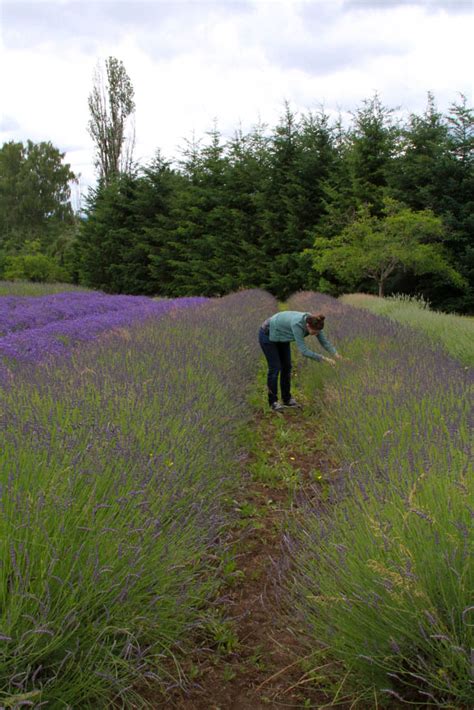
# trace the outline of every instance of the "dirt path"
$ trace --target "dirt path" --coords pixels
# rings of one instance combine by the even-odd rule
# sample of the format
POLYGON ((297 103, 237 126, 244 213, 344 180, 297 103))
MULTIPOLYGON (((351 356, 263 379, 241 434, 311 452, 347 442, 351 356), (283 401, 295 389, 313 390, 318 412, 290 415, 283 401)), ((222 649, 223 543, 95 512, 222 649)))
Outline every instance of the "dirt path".
POLYGON ((332 708, 329 693, 314 689, 314 684, 309 682, 314 673, 309 660, 305 658, 306 650, 290 629, 295 619, 286 619, 278 586, 280 565, 282 558, 282 543, 289 515, 294 516, 297 510, 297 494, 317 495, 318 470, 324 463, 319 433, 315 429, 313 419, 300 410, 282 415, 274 414, 256 417, 257 437, 268 466, 261 472, 258 468, 258 454, 253 454, 245 463, 245 480, 239 495, 234 502, 240 517, 232 533, 237 566, 231 576, 232 582, 225 591, 225 615, 231 618, 231 626, 221 628, 221 648, 197 655, 189 661, 192 681, 186 693, 180 691, 169 697, 169 703, 155 707, 168 707, 180 710, 255 710, 288 707, 332 708), (274 473, 280 479, 271 480, 274 473))

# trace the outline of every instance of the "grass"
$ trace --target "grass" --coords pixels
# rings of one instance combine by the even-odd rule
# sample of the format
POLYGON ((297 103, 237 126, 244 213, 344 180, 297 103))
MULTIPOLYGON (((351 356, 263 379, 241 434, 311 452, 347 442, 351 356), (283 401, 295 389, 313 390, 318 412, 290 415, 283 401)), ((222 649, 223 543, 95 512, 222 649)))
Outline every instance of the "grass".
POLYGON ((474 366, 474 318, 443 313, 430 310, 427 303, 420 299, 399 296, 383 298, 365 294, 352 294, 341 297, 342 302, 360 308, 364 308, 376 314, 385 316, 398 322, 424 332, 437 346, 441 345, 454 357, 468 366, 474 366))

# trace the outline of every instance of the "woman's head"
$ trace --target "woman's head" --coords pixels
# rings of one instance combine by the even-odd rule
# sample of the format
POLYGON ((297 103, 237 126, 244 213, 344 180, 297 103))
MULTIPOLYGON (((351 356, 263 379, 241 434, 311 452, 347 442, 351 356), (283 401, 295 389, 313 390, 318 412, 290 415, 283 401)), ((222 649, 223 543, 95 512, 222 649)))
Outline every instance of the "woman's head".
POLYGON ((306 323, 309 333, 314 334, 320 332, 324 328, 325 316, 322 314, 309 314, 306 318, 306 323))

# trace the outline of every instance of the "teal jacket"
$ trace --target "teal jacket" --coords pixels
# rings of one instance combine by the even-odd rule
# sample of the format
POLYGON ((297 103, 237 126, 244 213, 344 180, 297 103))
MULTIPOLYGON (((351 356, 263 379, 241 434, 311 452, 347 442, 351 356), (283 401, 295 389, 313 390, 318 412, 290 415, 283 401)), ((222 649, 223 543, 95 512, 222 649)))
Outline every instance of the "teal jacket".
MULTIPOLYGON (((272 316, 269 321, 269 339, 273 342, 290 342, 294 341, 302 355, 318 361, 322 361, 322 356, 309 348, 305 345, 304 338, 309 335, 306 325, 306 317, 311 314, 305 312, 293 311, 282 311, 272 316)), ((316 336, 323 349, 332 354, 336 354, 336 349, 325 336, 322 331, 316 336)))

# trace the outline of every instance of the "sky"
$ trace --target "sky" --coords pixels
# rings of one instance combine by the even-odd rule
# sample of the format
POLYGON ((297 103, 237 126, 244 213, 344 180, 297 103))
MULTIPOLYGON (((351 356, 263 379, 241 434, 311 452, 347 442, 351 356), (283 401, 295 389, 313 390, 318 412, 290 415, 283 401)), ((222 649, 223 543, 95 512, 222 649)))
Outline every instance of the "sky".
POLYGON ((433 93, 439 110, 445 112, 463 93, 471 106, 473 97, 474 33, 473 0, 213 0, 0 0, 0 145, 7 141, 50 141, 62 151, 79 179, 74 195, 76 201, 96 179, 93 142, 88 133, 88 100, 97 66, 111 55, 122 61, 135 89, 135 159, 142 165, 150 161, 158 149, 168 160, 178 160, 187 140, 205 139, 216 124, 225 140, 239 128, 246 133, 259 123, 276 126, 286 100, 297 115, 323 108, 330 116, 348 116, 377 92, 384 106, 398 109, 401 116, 425 111, 428 91, 433 93))

